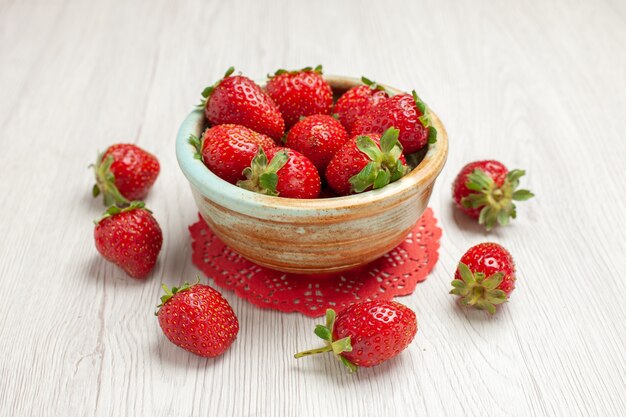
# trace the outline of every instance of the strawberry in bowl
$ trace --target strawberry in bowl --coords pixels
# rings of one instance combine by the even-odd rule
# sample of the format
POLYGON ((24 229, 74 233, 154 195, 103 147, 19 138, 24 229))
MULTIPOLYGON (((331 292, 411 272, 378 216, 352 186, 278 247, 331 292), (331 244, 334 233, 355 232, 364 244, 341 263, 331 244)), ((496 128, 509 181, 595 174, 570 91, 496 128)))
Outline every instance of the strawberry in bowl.
POLYGON ((322 76, 322 65, 313 68, 309 67, 294 71, 288 71, 280 69, 270 76, 265 88, 270 97, 275 101, 284 119, 286 128, 290 128, 303 116, 319 114, 329 114, 333 101, 333 95, 331 87, 322 76))
POLYGON ((285 125, 282 115, 271 97, 252 80, 241 75, 233 75, 235 67, 230 67, 221 79, 214 84, 204 89, 202 93, 202 100, 198 107, 204 109, 206 118, 212 125, 229 124, 241 125, 277 140, 283 136, 285 125))
POLYGON ((356 121, 367 113, 380 102, 390 97, 384 87, 365 77, 360 77, 363 84, 351 88, 340 97, 334 105, 332 113, 336 114, 339 120, 348 132, 351 132, 356 121))

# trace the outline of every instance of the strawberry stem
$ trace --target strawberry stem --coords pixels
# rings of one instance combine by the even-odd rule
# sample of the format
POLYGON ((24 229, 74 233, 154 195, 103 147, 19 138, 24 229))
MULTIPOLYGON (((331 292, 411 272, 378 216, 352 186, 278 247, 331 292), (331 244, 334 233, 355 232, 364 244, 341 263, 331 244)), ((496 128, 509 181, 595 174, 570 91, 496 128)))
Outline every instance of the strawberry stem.
POLYGON ((356 372, 358 367, 342 355, 343 352, 352 352, 351 337, 346 337, 336 340, 333 337, 333 332, 336 315, 335 311, 331 309, 326 310, 326 325, 317 324, 314 333, 323 340, 326 345, 319 348, 303 351, 295 354, 294 358, 298 359, 306 356, 310 356, 322 353, 330 352, 348 368, 350 372, 356 372))
POLYGON ((297 359, 303 357, 332 351, 332 346, 328 345, 323 347, 315 349, 308 350, 297 353, 293 357, 297 359))

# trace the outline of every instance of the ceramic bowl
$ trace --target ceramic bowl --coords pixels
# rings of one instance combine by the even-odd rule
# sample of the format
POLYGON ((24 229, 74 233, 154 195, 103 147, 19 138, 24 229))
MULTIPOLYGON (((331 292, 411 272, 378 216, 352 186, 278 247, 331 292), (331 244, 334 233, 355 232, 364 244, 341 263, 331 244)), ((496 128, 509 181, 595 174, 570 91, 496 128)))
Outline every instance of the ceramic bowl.
MULTIPOLYGON (((200 214, 219 238, 233 250, 256 264, 282 271, 303 274, 325 274, 359 267, 380 257, 400 243, 407 235, 426 209, 435 181, 446 161, 448 149, 447 133, 439 119, 431 109, 432 122, 437 131, 437 142, 431 145, 420 163, 406 176, 384 188, 344 197, 304 200, 267 196, 241 189, 217 177, 199 160, 194 158, 195 149, 187 142, 191 133, 200 137, 206 126, 202 110, 191 112, 181 125, 177 136, 176 151, 178 162, 189 183, 200 214)), ((324 76, 337 95, 351 87, 360 84, 359 79, 336 76, 324 76)), ((385 86, 391 94, 400 94, 400 90, 385 86)))

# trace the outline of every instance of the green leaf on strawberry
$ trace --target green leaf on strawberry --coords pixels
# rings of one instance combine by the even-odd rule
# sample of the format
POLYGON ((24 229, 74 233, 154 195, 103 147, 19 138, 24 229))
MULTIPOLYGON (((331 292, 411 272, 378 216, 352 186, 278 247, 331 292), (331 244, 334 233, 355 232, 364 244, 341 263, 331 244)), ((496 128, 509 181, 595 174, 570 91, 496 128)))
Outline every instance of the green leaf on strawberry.
POLYGON ((502 290, 496 288, 502 283, 505 273, 499 272, 487 277, 483 272, 477 272, 473 273, 465 263, 459 262, 458 269, 461 279, 454 279, 451 284, 454 288, 449 293, 461 297, 461 304, 474 307, 488 312, 495 315, 496 310, 495 306, 503 303, 507 301, 507 294, 502 290))
POLYGON ((92 189, 92 196, 96 197, 102 193, 104 199, 103 203, 107 206, 115 205, 125 206, 130 203, 128 199, 123 196, 116 185, 115 176, 111 170, 111 166, 115 160, 112 154, 103 158, 103 154, 98 154, 96 165, 89 165, 94 167, 96 182, 92 189))
POLYGON ((270 78, 270 79, 283 74, 296 74, 302 72, 311 72, 309 71, 315 72, 319 74, 323 74, 323 67, 322 65, 318 65, 315 67, 308 66, 297 70, 291 70, 280 69, 276 70, 274 74, 267 74, 267 77, 270 78))
POLYGON ((204 108, 208 100, 215 89, 220 82, 234 73, 235 69, 232 65, 227 70, 222 78, 217 81, 212 85, 205 87, 201 93, 202 98, 200 103, 195 107, 200 108, 204 108))
POLYGON ((364 76, 361 76, 361 82, 372 89, 373 90, 385 91, 387 94, 388 92, 384 87, 364 76))
POLYGON ((413 89, 412 94, 415 104, 417 108, 421 114, 418 118, 420 122, 428 131, 428 144, 436 143, 437 139, 437 132, 432 123, 431 116, 425 103, 417 94, 413 89))
POLYGON ((194 157, 195 159, 202 160, 202 143, 201 139, 192 134, 191 133, 188 139, 188 143, 193 146, 195 150, 194 157))
POLYGON ((132 211, 136 209, 143 209, 152 214, 152 211, 145 207, 145 203, 142 201, 133 201, 129 202, 128 206, 120 207, 116 205, 112 205, 108 207, 102 216, 98 219, 93 221, 96 224, 98 224, 103 220, 109 217, 111 217, 121 213, 126 212, 132 211))
POLYGON ((262 146, 260 146, 255 157, 252 160, 250 167, 245 168, 243 173, 247 180, 241 180, 237 182, 237 186, 252 191, 271 196, 278 196, 277 188, 278 180, 277 171, 283 167, 287 162, 289 157, 285 151, 278 152, 269 162, 262 146))
POLYGON ((394 128, 389 128, 383 134, 380 140, 380 149, 377 145, 369 136, 359 136, 356 141, 358 149, 363 153, 371 160, 360 172, 349 179, 351 185, 354 192, 359 193, 364 191, 370 188, 375 189, 379 189, 407 174, 410 169, 399 160, 402 153, 402 146, 398 140, 399 130, 394 128))
POLYGON ((508 172, 501 186, 497 186, 494 181, 485 171, 477 168, 467 176, 466 188, 475 192, 468 195, 461 200, 461 205, 466 208, 476 209, 481 208, 478 219, 480 224, 484 226, 489 231, 498 224, 502 226, 507 225, 512 218, 516 218, 516 208, 513 201, 523 201, 531 198, 535 195, 528 190, 523 189, 517 190, 520 178, 525 175, 525 171, 516 169, 508 172))
POLYGON ((188 282, 184 282, 180 287, 173 287, 170 289, 166 284, 162 284, 162 288, 165 294, 160 297, 161 302, 157 307, 157 309, 154 314, 158 316, 159 309, 167 302, 176 294, 190 289, 192 287, 200 282, 200 278, 198 276, 197 282, 193 284, 189 284, 188 282))

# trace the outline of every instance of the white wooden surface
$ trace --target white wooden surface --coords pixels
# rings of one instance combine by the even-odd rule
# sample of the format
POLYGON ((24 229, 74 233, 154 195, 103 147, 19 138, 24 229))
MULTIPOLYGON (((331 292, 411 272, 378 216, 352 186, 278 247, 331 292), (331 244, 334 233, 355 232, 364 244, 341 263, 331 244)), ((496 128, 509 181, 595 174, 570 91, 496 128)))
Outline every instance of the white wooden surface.
POLYGON ((626 2, 619 0, 577 1, 385 1, 303 2, 0 0, 0 288, 0 416, 484 416, 620 416, 626 414, 626 310, 624 294, 626 240, 624 166, 626 155, 626 2), (190 191, 175 161, 173 141, 178 125, 199 98, 199 91, 231 65, 256 79, 278 67, 294 68, 322 63, 328 73, 366 76, 407 89, 415 88, 439 114, 450 132, 450 157, 430 202, 444 229, 439 263, 430 278, 402 301, 417 311, 421 329, 412 345, 398 359, 351 377, 331 357, 294 361, 293 352, 317 344, 311 329, 316 321, 299 315, 260 310, 226 292, 242 324, 238 340, 226 354, 215 360, 199 359, 175 347, 164 339, 153 313, 162 282, 175 283, 194 277, 187 226, 197 218, 190 191), (159 155, 163 171, 147 201, 164 229, 165 243, 155 273, 145 282, 134 281, 98 256, 92 241, 92 222, 103 208, 88 195, 93 178, 87 168, 98 151, 117 141, 131 141, 159 155), (522 205, 515 225, 487 235, 452 208, 449 184, 462 164, 480 158, 496 158, 530 173, 523 181, 538 197, 522 205), (485 239, 499 241, 513 252, 519 269, 518 287, 510 303, 494 318, 459 309, 447 293, 454 266, 466 248, 485 239))

